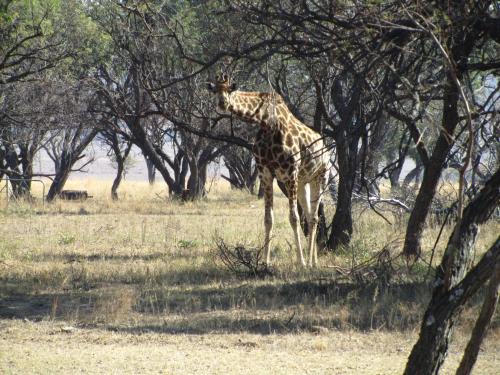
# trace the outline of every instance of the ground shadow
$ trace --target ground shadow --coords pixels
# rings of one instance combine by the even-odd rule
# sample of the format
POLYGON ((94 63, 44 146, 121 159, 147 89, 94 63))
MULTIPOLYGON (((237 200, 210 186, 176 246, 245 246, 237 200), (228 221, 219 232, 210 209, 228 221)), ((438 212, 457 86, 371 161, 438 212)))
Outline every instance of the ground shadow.
POLYGON ((187 257, 187 256, 181 253, 175 254, 157 251, 157 252, 142 254, 133 254, 129 255, 123 254, 114 254, 100 253, 88 254, 62 253, 41 252, 30 256, 32 261, 47 261, 51 260, 60 261, 67 263, 76 262, 81 262, 114 261, 126 262, 138 260, 145 261, 152 261, 160 259, 170 260, 178 258, 187 257))
MULTIPOLYGON (((0 288, 0 318, 39 320, 46 319, 69 320, 88 328, 99 326, 112 330, 137 334, 147 332, 197 334, 218 332, 222 333, 247 332, 264 334, 308 331, 315 332, 325 329, 353 329, 365 331, 375 329, 400 330, 411 330, 417 328, 430 297, 430 285, 420 282, 391 284, 389 285, 375 282, 358 284, 331 280, 312 280, 289 282, 282 280, 270 280, 266 282, 243 282, 235 286, 219 286, 195 285, 185 288, 156 285, 145 285, 102 284, 91 290, 73 290, 57 293, 44 292, 34 293, 31 284, 10 283, 0 288), (135 323, 130 324, 130 317, 135 317, 135 323)), ((481 296, 477 296, 472 303, 475 307, 481 303, 481 296)))
POLYGON ((239 332, 243 331, 265 333, 316 330, 318 326, 328 328, 348 327, 363 330, 384 327, 388 329, 414 329, 425 306, 429 293, 429 287, 422 283, 412 283, 383 286, 376 283, 362 285, 321 280, 286 282, 273 280, 268 283, 243 283, 237 286, 225 287, 194 286, 187 288, 113 284, 101 285, 90 290, 73 290, 56 293, 43 292, 33 293, 29 284, 22 286, 15 282, 0 288, 0 318, 7 318, 36 320, 47 319, 75 320, 82 323, 103 323, 112 329, 136 332, 150 331, 176 333, 239 332), (157 323, 123 327, 120 322, 132 314, 140 315, 144 321, 162 321, 157 323))

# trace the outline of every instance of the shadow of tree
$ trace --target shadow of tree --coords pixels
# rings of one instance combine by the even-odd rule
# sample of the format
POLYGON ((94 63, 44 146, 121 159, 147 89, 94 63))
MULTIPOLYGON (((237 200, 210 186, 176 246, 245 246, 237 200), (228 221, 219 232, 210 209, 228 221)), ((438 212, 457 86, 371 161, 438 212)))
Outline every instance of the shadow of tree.
POLYGON ((181 286, 103 284, 91 290, 73 290, 55 293, 47 292, 33 292, 32 285, 10 284, 0 289, 0 318, 27 319, 31 320, 52 319, 72 320, 82 324, 104 324, 110 329, 134 333, 149 332, 184 333, 234 332, 272 333, 306 331, 315 331, 319 329, 344 328, 364 330, 381 328, 402 330, 416 328, 429 297, 429 286, 422 283, 409 283, 386 286, 377 283, 367 284, 339 283, 334 281, 320 280, 289 282, 270 280, 263 283, 244 282, 232 287, 199 285, 181 286), (131 316, 141 317, 132 326, 128 323, 131 316))

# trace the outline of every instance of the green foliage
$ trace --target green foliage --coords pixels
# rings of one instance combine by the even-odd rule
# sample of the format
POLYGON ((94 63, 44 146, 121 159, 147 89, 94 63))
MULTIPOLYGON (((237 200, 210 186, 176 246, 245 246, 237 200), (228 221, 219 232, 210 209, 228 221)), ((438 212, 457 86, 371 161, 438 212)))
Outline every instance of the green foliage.
POLYGON ((58 240, 58 244, 61 245, 69 245, 75 243, 76 239, 76 237, 72 235, 68 234, 61 234, 58 240))
POLYGON ((60 76, 75 76, 79 77, 90 73, 99 63, 103 61, 108 43, 106 38, 98 29, 92 20, 86 13, 85 3, 78 0, 69 0, 65 1, 53 0, 26 1, 3 2, 0 8, 0 35, 3 40, 0 46, 0 56, 4 61, 4 65, 0 67, 0 77, 7 81, 20 79, 58 65, 59 72, 52 74, 60 76), (18 56, 27 56, 22 59, 18 56))
POLYGON ((179 248, 184 249, 190 249, 195 248, 200 245, 199 244, 197 240, 181 239, 183 240, 179 240, 177 244, 179 248))

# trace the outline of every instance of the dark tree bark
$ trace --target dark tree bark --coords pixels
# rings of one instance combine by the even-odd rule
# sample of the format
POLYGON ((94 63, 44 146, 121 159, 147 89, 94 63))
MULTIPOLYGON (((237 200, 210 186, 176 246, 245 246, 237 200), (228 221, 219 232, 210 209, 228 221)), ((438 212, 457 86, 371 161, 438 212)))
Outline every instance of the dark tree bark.
POLYGON ((150 185, 153 185, 155 182, 156 169, 154 165, 146 155, 145 158, 146 166, 148 177, 148 181, 150 185))
POLYGON ((0 142, 0 180, 3 179, 3 175, 4 176, 7 169, 6 161, 5 159, 6 153, 3 145, 0 142))
POLYGON ((231 188, 238 189, 245 189, 254 194, 258 175, 258 171, 253 160, 253 156, 251 152, 243 148, 229 147, 224 154, 224 162, 230 176, 221 175, 221 177, 228 181, 231 185, 231 188))
POLYGON ((59 164, 54 178, 47 194, 46 198, 47 202, 53 201, 61 192, 69 176, 72 167, 76 161, 80 159, 71 153, 63 152, 60 156, 59 164))
POLYGON ((121 150, 117 133, 110 134, 111 147, 113 151, 117 165, 117 169, 115 177, 111 189, 111 196, 114 201, 119 199, 117 191, 120 184, 122 180, 125 169, 125 162, 129 154, 132 147, 132 143, 128 140, 123 151, 121 150))
POLYGON ((188 191, 187 196, 183 197, 183 199, 192 200, 200 199, 206 195, 205 185, 206 181, 206 171, 207 165, 199 163, 194 159, 190 164, 190 174, 187 183, 187 189, 188 191))
MULTIPOLYGON (((175 182, 177 186, 181 186, 183 189, 186 185, 186 180, 189 170, 189 161, 182 149, 179 149, 176 154, 174 158, 173 162, 171 166, 173 170, 174 178, 175 182)), ((172 194, 172 192, 169 193, 172 194)))
POLYGON ((392 170, 389 175, 389 177, 391 188, 391 192, 394 194, 400 186, 400 178, 403 166, 404 163, 398 163, 397 167, 392 170))
POLYGON ((77 135, 71 143, 71 147, 63 149, 58 160, 58 167, 53 181, 46 196, 46 200, 49 202, 53 201, 60 193, 63 190, 64 186, 75 163, 83 157, 82 153, 85 149, 92 141, 98 133, 98 129, 93 129, 78 142, 76 141, 77 135))
POLYGON ((500 262, 500 237, 474 268, 467 273, 473 259, 473 250, 478 232, 478 225, 485 222, 489 217, 500 200, 500 169, 499 169, 471 203, 466 207, 462 220, 456 224, 448 242, 441 264, 438 269, 434 283, 435 287, 429 304, 422 321, 419 338, 412 350, 404 374, 438 374, 439 370, 445 359, 452 333, 452 329, 463 306, 468 300, 492 275, 498 262, 500 262))
MULTIPOLYGON (((104 67, 99 68, 98 81, 106 83, 98 88, 98 93, 102 99, 102 103, 105 114, 111 113, 115 119, 120 119, 125 129, 120 133, 124 133, 141 151, 148 164, 149 177, 152 177, 151 170, 157 170, 169 188, 169 193, 174 196, 181 197, 184 189, 184 185, 180 185, 178 180, 171 173, 169 167, 174 168, 175 161, 162 151, 161 144, 149 134, 147 129, 148 121, 162 115, 152 108, 151 99, 145 91, 139 72, 144 66, 143 55, 130 65, 123 84, 117 86, 117 80, 112 78, 112 74, 104 67)), ((164 137, 164 130, 158 129, 159 124, 151 125, 161 133, 160 139, 164 137)), ((116 127, 113 123, 109 131, 116 131, 116 127)))
POLYGON ((150 161, 159 172, 168 186, 170 191, 175 195, 180 196, 182 195, 183 187, 176 184, 176 182, 172 177, 160 154, 158 153, 156 148, 152 145, 147 136, 145 131, 140 123, 140 118, 136 117, 137 118, 130 118, 126 123, 132 134, 132 140, 134 144, 140 148, 142 152, 150 161))
POLYGON ((19 153, 16 149, 14 145, 10 146, 6 154, 6 167, 8 168, 6 172, 12 189, 12 196, 17 199, 25 197, 29 197, 31 188, 31 181, 33 173, 31 156, 24 152, 22 147, 19 147, 19 153))
POLYGON ((341 246, 347 246, 350 242, 353 231, 352 210, 352 197, 356 176, 358 138, 351 137, 348 141, 347 136, 338 136, 336 141, 339 171, 339 179, 336 211, 332 221, 332 227, 327 244, 330 249, 336 249, 341 246))
POLYGON ((262 199, 264 197, 264 193, 263 184, 261 183, 260 182, 259 187, 258 193, 257 195, 259 199, 262 199))
POLYGON ((361 118, 359 103, 362 92, 362 74, 349 78, 351 72, 346 70, 333 80, 329 95, 339 114, 340 122, 334 121, 326 107, 323 89, 321 82, 315 81, 316 95, 323 117, 331 129, 331 135, 335 141, 338 164, 339 179, 336 211, 332 220, 331 229, 327 242, 328 249, 334 250, 340 246, 345 246, 349 244, 353 232, 352 211, 352 197, 358 169, 358 144, 364 129, 360 124, 361 118), (347 89, 348 85, 353 87, 347 89))
MULTIPOLYGON (((208 165, 223 152, 229 146, 227 145, 217 148, 209 146, 204 148, 198 156, 196 152, 188 156, 190 175, 187 183, 188 193, 186 198, 192 200, 200 199, 206 196, 206 191, 205 187, 206 185, 208 165)), ((186 151, 186 155, 191 153, 186 151)))
POLYGON ((459 103, 461 99, 461 89, 460 84, 467 69, 466 62, 478 43, 485 43, 481 39, 485 34, 479 21, 486 16, 490 5, 486 2, 456 2, 451 5, 438 4, 438 8, 443 7, 442 11, 450 16, 450 28, 442 46, 433 33, 432 36, 437 48, 441 51, 446 75, 443 81, 442 116, 439 136, 436 142, 428 162, 422 157, 425 167, 422 183, 415 202, 414 207, 408 222, 403 252, 408 258, 417 258, 421 253, 421 239, 426 219, 442 172, 449 153, 455 142, 454 133, 460 121, 459 110, 459 103))
POLYGON ((423 163, 422 165, 420 161, 417 161, 416 167, 412 169, 405 177, 403 183, 403 188, 408 187, 412 181, 418 182, 419 181, 419 177, 422 172, 423 168, 423 163))
MULTIPOLYGON (((387 128, 388 116, 384 113, 382 113, 370 132, 370 138, 366 132, 363 137, 363 142, 362 161, 363 167, 360 174, 363 176, 363 180, 360 186, 367 188, 370 194, 377 195, 379 194, 379 189, 376 177, 378 174, 378 168, 382 158, 382 149, 387 138, 387 128)), ((391 180, 391 187, 392 185, 392 178, 391 180)))
POLYGON ((393 148, 387 149, 386 157, 389 164, 386 168, 389 168, 388 173, 389 178, 391 186, 391 193, 396 196, 400 194, 399 187, 400 189, 400 178, 403 167, 408 154, 408 150, 410 145, 410 139, 406 139, 406 135, 404 133, 400 140, 399 145, 397 149, 393 148))
POLYGON ((492 275, 496 265, 500 260, 500 237, 477 264, 462 281, 446 292, 434 294, 422 322, 419 338, 412 350, 405 369, 404 375, 421 375, 438 374, 441 367, 446 357, 454 325, 460 312, 464 305, 488 280, 492 275))
POLYGON ((40 139, 38 135, 34 135, 30 141, 26 143, 22 142, 15 144, 6 143, 8 152, 4 153, 3 167, 1 166, 3 162, 0 162, 0 167, 8 177, 12 188, 12 196, 17 199, 22 198, 31 198, 31 184, 33 177, 33 161, 36 151, 38 150, 40 139))
POLYGON ((428 164, 425 169, 422 183, 415 201, 414 208, 412 211, 408 222, 403 252, 406 256, 415 258, 419 256, 421 252, 421 238, 424 228, 425 221, 429 211, 442 172, 444 168, 446 159, 450 150, 453 145, 453 135, 459 120, 458 112, 459 92, 458 87, 449 73, 445 86, 443 106, 442 129, 431 157, 428 164))
POLYGON ((458 369, 457 370, 456 375, 469 375, 477 359, 481 344, 489 327, 498 303, 500 280, 500 263, 496 263, 496 267, 487 289, 485 299, 472 333, 471 338, 465 350, 464 355, 458 369))

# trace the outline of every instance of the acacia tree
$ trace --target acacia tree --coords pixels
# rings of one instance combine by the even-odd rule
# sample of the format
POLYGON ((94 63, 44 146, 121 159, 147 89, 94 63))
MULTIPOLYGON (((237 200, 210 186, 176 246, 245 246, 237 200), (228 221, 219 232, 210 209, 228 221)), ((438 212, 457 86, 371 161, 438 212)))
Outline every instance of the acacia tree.
MULTIPOLYGON (((474 91, 466 92, 466 87, 463 83, 475 72, 487 72, 500 67, 493 56, 486 50, 491 41, 500 39, 499 29, 494 26, 497 22, 490 14, 493 1, 462 1, 451 3, 436 3, 433 15, 426 6, 417 7, 411 11, 407 11, 407 15, 415 31, 420 34, 425 44, 434 51, 438 67, 442 74, 436 74, 433 78, 433 86, 437 86, 442 98, 441 102, 442 114, 437 139, 431 148, 423 142, 417 142, 424 166, 424 173, 421 185, 415 201, 415 207, 410 216, 408 223, 403 251, 408 256, 418 256, 421 252, 421 239, 425 221, 438 185, 443 169, 455 142, 457 129, 467 126, 468 138, 474 137, 470 115, 473 109, 469 107, 467 96, 474 97, 474 91), (436 34, 439 28, 441 35, 436 34)), ((420 138, 414 119, 409 118, 407 122, 415 134, 420 138)), ((488 117, 491 115, 484 112, 482 106, 478 106, 475 110, 478 117, 488 117)), ((468 161, 459 167, 465 171, 468 165, 468 161)))
MULTIPOLYGON (((57 128, 51 132, 47 146, 45 148, 48 154, 54 162, 55 175, 46 197, 49 202, 55 199, 63 189, 66 182, 76 163, 85 157, 84 151, 97 135, 99 131, 99 119, 93 116, 89 107, 93 106, 93 91, 82 82, 78 83, 75 87, 68 87, 69 83, 63 82, 63 91, 58 94, 58 101, 60 110, 59 115, 53 120, 57 124, 57 128)), ((92 161, 88 160, 80 169, 92 161)))
POLYGON ((4 85, 3 109, 0 121, 0 176, 7 175, 12 186, 13 196, 17 198, 30 196, 31 186, 31 181, 34 176, 33 164, 35 155, 43 146, 46 139, 45 135, 50 127, 47 122, 49 114, 54 113, 50 103, 51 95, 45 95, 43 83, 35 82, 4 85))
MULTIPOLYGON (((72 89, 80 83, 94 61, 99 59, 99 36, 93 33, 92 24, 82 11, 82 2, 75 0, 62 2, 3 2, 0 11, 0 34, 2 38, 0 49, 0 132, 4 137, 0 142, 5 152, 0 152, 0 164, 10 177, 16 194, 29 194, 30 182, 33 175, 33 160, 35 153, 46 143, 48 130, 52 131, 56 128, 78 126, 70 123, 75 117, 82 117, 85 106, 83 102, 89 99, 88 91, 83 89, 80 95, 72 89)), ((65 181, 61 176, 56 176, 57 181, 65 181)))
POLYGON ((216 159, 227 146, 213 142, 231 139, 248 147, 247 142, 232 136, 213 134, 212 130, 225 116, 213 116, 212 105, 205 90, 205 79, 199 74, 211 64, 189 56, 204 56, 204 52, 193 40, 201 34, 196 29, 197 15, 192 15, 191 8, 179 3, 172 7, 151 1, 138 4, 118 4, 102 1, 92 14, 105 34, 111 38, 110 59, 114 64, 100 66, 94 82, 101 101, 100 112, 120 119, 125 125, 133 143, 138 146, 166 182, 172 195, 181 197, 187 183, 189 199, 204 196, 204 184, 208 164, 216 159), (187 25, 192 29, 188 36, 183 27, 187 25), (170 150, 164 149, 164 145, 175 145, 170 150), (184 25, 179 24, 180 19, 184 21, 184 25))
MULTIPOLYGON (((111 198, 114 200, 118 200, 118 193, 117 191, 125 173, 125 165, 130 152, 132 148, 132 143, 130 139, 127 135, 123 136, 123 132, 112 130, 108 127, 104 126, 97 136, 101 139, 101 143, 108 147, 108 155, 116 166, 116 174, 111 187, 111 198)), ((119 128, 118 122, 116 119, 112 119, 115 129, 119 128)))
POLYGON ((8 0, 2 2, 0 6, 0 82, 0 177, 8 175, 15 196, 29 196, 33 174, 33 158, 42 145, 49 121, 48 115, 44 117, 42 109, 51 114, 47 98, 42 88, 43 82, 38 83, 47 73, 71 54, 71 49, 63 42, 65 34, 51 28, 52 23, 57 22, 60 15, 60 10, 43 3, 16 2, 8 0))
POLYGON ((57 11, 54 11, 54 4, 32 3, 8 0, 3 0, 0 5, 0 42, 0 91, 3 85, 24 80, 53 68, 62 60, 71 55, 71 50, 65 46, 63 35, 51 27, 52 22, 58 17, 57 11))
POLYGON ((258 173, 252 154, 249 150, 239 147, 233 147, 228 148, 223 154, 224 164, 228 171, 228 175, 221 174, 221 177, 229 182, 232 188, 241 189, 245 189, 254 194, 257 181, 258 173))
MULTIPOLYGON (((185 189, 185 179, 189 163, 184 149, 176 147, 174 156, 163 147, 177 143, 177 147, 182 141, 182 137, 177 136, 172 119, 164 115, 171 112, 158 108, 146 84, 157 77, 176 75, 175 40, 168 34, 169 20, 162 18, 161 7, 153 2, 147 2, 142 6, 101 2, 104 4, 95 4, 92 15, 103 31, 111 40, 109 55, 114 64, 99 66, 94 82, 100 101, 100 106, 96 111, 118 120, 125 126, 128 137, 141 151, 152 167, 161 174, 171 194, 180 197, 185 189)), ((176 94, 171 89, 167 94, 176 94)), ((112 125, 108 131, 114 130, 112 125)))
MULTIPOLYGON (((183 195, 183 199, 199 199, 206 195, 205 187, 207 179, 208 165, 214 161, 230 146, 209 138, 203 135, 209 134, 214 124, 211 120, 211 112, 212 106, 209 100, 208 94, 204 88, 204 80, 199 76, 184 80, 171 87, 160 90, 149 90, 155 106, 172 125, 174 148, 184 160, 185 165, 189 167, 186 184, 186 190, 183 195)), ((149 88, 161 81, 163 78, 157 77, 157 81, 149 81, 149 88)), ((180 60, 177 65, 184 71, 189 70, 180 60)))

